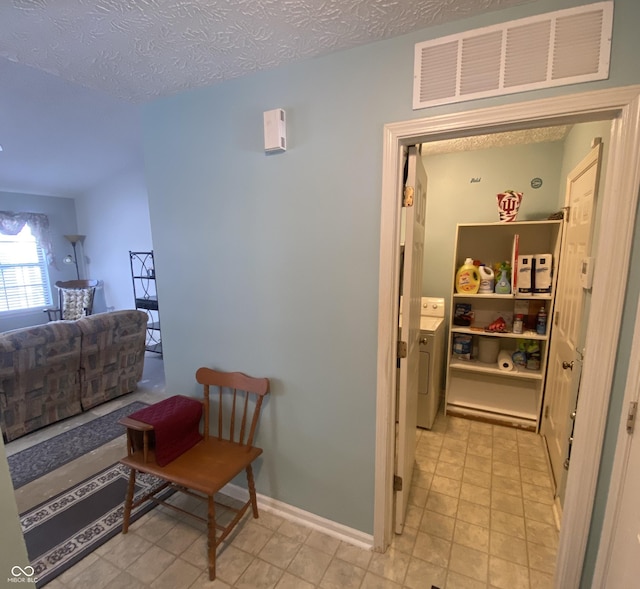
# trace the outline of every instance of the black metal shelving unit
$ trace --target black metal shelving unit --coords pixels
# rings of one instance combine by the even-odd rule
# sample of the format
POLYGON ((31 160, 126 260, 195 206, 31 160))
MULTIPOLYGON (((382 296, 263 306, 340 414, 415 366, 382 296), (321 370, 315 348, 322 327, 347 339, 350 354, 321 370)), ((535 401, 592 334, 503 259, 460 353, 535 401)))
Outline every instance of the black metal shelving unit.
POLYGON ((156 286, 156 277, 153 251, 140 252, 130 251, 130 262, 134 296, 135 308, 146 312, 148 316, 146 350, 155 353, 162 354, 162 347, 159 308, 156 286))

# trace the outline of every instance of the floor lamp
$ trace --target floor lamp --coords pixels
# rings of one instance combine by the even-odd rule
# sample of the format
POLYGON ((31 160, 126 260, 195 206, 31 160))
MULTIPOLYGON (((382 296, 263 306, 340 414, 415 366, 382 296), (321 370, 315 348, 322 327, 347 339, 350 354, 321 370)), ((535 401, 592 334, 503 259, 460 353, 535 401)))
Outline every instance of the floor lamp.
POLYGON ((65 256, 63 261, 66 263, 75 263, 77 279, 80 280, 79 268, 76 248, 78 243, 83 243, 86 236, 84 235, 63 235, 71 244, 73 249, 73 257, 69 256, 65 256))

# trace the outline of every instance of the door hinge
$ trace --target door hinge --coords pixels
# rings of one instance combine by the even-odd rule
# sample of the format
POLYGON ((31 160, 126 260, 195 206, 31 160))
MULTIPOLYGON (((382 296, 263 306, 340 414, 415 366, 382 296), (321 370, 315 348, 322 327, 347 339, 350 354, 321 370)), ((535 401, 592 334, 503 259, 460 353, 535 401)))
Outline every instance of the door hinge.
POLYGON ((550 407, 549 405, 546 405, 544 411, 544 418, 548 418, 549 417, 550 407))
POLYGON ((397 344, 397 357, 400 358, 406 358, 408 353, 407 350, 407 343, 403 341, 398 341, 397 344))
POLYGON ((403 478, 397 475, 394 475, 393 482, 393 487, 394 491, 402 491, 403 483, 403 478))
POLYGON ((562 208, 563 212, 564 220, 567 222, 569 222, 570 218, 570 212, 571 208, 570 206, 566 206, 562 208))
POLYGON ((627 416, 626 429, 628 434, 633 434, 635 427, 635 422, 638 402, 630 402, 629 410, 627 416))
POLYGON ((403 206, 406 207, 412 207, 413 205, 414 193, 414 187, 412 186, 405 186, 404 191, 403 206))

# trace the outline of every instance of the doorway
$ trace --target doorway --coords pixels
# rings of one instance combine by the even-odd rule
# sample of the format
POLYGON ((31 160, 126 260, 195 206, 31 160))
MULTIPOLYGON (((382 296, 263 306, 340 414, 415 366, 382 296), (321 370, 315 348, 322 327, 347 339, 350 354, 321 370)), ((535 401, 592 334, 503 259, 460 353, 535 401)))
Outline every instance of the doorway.
POLYGON ((576 421, 572 467, 567 484, 565 518, 560 540, 556 584, 563 587, 576 587, 579 583, 590 524, 583 514, 592 512, 615 360, 637 200, 639 178, 635 175, 640 157, 637 150, 640 116, 638 112, 640 87, 629 87, 585 93, 392 124, 385 127, 380 257, 378 379, 377 398, 377 434, 374 539, 375 549, 384 550, 389 543, 391 535, 393 493, 392 488, 393 456, 392 421, 394 414, 393 392, 395 388, 395 377, 394 306, 398 275, 399 207, 396 198, 397 183, 400 172, 401 147, 409 144, 502 131, 608 119, 612 120, 611 150, 602 197, 603 210, 597 258, 618 260, 617 273, 612 265, 602 265, 595 270, 591 317, 586 331, 590 353, 584 364, 584 389, 577 407, 581 418, 576 421))

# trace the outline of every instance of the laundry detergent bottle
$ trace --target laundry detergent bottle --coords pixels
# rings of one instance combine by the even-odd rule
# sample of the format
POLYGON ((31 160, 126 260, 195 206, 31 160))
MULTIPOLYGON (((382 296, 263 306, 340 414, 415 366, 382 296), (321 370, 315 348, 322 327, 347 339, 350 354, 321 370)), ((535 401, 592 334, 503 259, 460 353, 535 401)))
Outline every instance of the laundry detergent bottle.
POLYGON ((455 285, 456 292, 460 294, 475 294, 478 292, 480 285, 480 278, 478 269, 474 264, 472 258, 466 258, 465 263, 457 270, 455 285))

